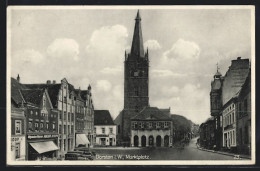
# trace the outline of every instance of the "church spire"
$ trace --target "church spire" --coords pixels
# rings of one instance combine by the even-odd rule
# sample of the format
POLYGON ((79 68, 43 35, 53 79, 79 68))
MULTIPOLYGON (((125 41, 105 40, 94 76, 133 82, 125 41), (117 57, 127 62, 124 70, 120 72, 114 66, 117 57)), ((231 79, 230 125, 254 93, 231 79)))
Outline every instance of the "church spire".
POLYGON ((143 40, 141 26, 141 18, 139 12, 139 11, 138 9, 137 15, 135 19, 135 25, 133 37, 131 51, 131 56, 140 57, 144 57, 144 53, 143 40))

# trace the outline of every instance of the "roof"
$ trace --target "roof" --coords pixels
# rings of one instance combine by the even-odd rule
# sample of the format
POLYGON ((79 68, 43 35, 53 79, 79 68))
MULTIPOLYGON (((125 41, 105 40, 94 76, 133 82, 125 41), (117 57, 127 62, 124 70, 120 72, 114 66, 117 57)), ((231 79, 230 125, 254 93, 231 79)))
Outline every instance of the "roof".
POLYGON ((156 107, 146 107, 135 116, 130 119, 132 120, 171 120, 171 118, 166 114, 156 107))
POLYGON ((24 99, 27 103, 31 103, 33 104, 40 105, 44 91, 44 89, 28 89, 26 90, 21 90, 22 96, 23 94, 24 99))
POLYGON ((144 57, 144 52, 143 41, 141 25, 141 18, 138 10, 136 18, 134 31, 132 43, 131 52, 132 55, 139 55, 140 57, 144 57))
POLYGON ((61 84, 23 84, 27 87, 31 89, 37 90, 38 89, 42 89, 46 88, 48 92, 51 102, 53 106, 53 107, 57 107, 57 101, 60 88, 61 84))
POLYGON ((11 99, 17 104, 22 103, 23 101, 22 94, 21 96, 20 89, 22 89, 26 88, 25 86, 19 83, 16 79, 12 78, 11 79, 11 99))
POLYGON ((110 112, 107 110, 94 110, 94 125, 115 125, 111 116, 110 112))

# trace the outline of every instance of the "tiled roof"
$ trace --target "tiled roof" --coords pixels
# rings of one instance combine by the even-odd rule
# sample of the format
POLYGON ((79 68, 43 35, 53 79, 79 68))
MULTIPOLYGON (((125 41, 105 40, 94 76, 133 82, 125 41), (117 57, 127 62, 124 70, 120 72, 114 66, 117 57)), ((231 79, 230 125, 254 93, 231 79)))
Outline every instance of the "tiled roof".
POLYGON ((166 114, 156 107, 145 107, 142 111, 138 112, 140 113, 138 114, 132 118, 130 119, 133 120, 171 120, 171 118, 166 114))
POLYGON ((25 90, 21 90, 21 92, 25 101, 28 103, 34 104, 39 106, 41 102, 44 91, 44 89, 27 89, 25 90))
POLYGON ((52 107, 57 107, 57 101, 60 88, 61 84, 23 84, 27 87, 31 89, 35 89, 34 90, 47 88, 48 93, 52 104, 54 106, 52 107))
POLYGON ((94 125, 115 125, 111 116, 110 112, 107 110, 94 110, 94 125))
POLYGON ((12 78, 11 79, 11 97, 13 101, 17 104, 22 103, 23 99, 21 93, 20 94, 20 89, 22 89, 26 88, 25 86, 19 83, 16 79, 12 78))

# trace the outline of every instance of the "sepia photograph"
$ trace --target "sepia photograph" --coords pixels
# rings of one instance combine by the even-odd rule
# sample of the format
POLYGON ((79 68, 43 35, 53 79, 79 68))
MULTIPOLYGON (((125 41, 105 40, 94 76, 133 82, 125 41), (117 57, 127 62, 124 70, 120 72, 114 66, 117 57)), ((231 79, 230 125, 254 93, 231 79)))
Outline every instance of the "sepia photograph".
POLYGON ((7 165, 250 165, 255 164, 255 21, 255 7, 247 5, 217 6, 114 6, 7 6, 7 78, 6 149, 7 165))

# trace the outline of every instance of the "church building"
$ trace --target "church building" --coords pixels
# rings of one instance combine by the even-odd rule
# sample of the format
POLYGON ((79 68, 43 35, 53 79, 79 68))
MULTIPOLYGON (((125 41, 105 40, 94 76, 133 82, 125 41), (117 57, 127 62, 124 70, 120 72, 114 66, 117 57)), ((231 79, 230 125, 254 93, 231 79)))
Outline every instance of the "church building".
MULTIPOLYGON (((144 49, 141 25, 141 18, 138 10, 135 20, 135 24, 133 37, 131 49, 130 53, 125 52, 124 71, 124 108, 117 117, 115 121, 118 127, 118 145, 122 144, 129 146, 133 145, 133 131, 131 134, 131 129, 137 129, 131 126, 132 118, 134 124, 136 119, 142 118, 142 121, 148 120, 151 118, 146 118, 142 115, 147 112, 142 113, 142 111, 149 108, 149 59, 148 50, 147 48, 146 53, 144 49)), ((154 111, 153 112, 153 121, 156 121, 156 119, 162 120, 161 115, 159 114, 163 114, 163 120, 168 121, 171 128, 171 118, 159 109, 154 111)), ((168 136, 171 136, 171 130, 168 136)))

